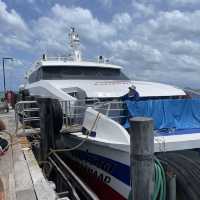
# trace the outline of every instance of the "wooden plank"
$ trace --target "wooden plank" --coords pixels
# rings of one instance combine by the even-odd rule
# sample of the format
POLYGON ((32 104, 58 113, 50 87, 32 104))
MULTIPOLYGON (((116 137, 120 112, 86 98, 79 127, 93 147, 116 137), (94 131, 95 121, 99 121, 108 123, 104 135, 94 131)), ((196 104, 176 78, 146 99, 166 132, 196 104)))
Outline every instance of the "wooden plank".
MULTIPOLYGON (((13 170, 13 164, 12 153, 12 149, 10 146, 8 150, 3 156, 0 157, 0 176, 1 180, 2 180, 5 197, 6 200, 16 200, 15 187, 14 177, 13 170)), ((10 142, 10 138, 7 134, 3 134, 0 136, 8 140, 8 142, 10 142)), ((6 125, 7 128, 9 124, 9 119, 4 117, 3 120, 6 125)), ((11 115, 8 116, 11 117, 11 115)))
MULTIPOLYGON (((10 132, 13 136, 13 141, 11 142, 15 143, 15 145, 11 145, 8 150, 5 154, 4 156, 0 157, 0 177, 2 180, 5 193, 5 199, 8 200, 36 200, 34 189, 32 182, 27 164, 22 151, 21 149, 21 145, 17 143, 17 139, 14 135, 15 125, 14 112, 12 111, 7 114, 2 116, 1 114, 1 118, 5 122, 8 132, 10 132)), ((10 137, 6 134, 1 135, 11 143, 10 137)))
POLYGON ((24 157, 20 144, 18 144, 13 147, 13 155, 14 167, 15 181, 16 199, 19 200, 28 200, 26 199, 36 200, 36 198, 34 188, 27 163, 24 157))
POLYGON ((10 198, 8 199, 12 200, 16 200, 15 186, 15 182, 13 173, 9 174, 9 194, 10 198))
POLYGON ((37 198, 39 200, 54 200, 58 197, 57 196, 55 192, 50 186, 47 181, 44 177, 42 172, 39 166, 32 151, 30 150, 24 150, 24 155, 26 159, 29 169, 32 179, 32 180, 37 198))

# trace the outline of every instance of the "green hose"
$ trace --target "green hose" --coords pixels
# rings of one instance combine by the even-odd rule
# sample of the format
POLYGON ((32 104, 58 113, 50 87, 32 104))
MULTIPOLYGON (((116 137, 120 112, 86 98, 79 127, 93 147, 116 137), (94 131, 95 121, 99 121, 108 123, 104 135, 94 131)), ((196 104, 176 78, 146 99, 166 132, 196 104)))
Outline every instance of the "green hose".
POLYGON ((164 170, 159 160, 157 159, 155 159, 154 178, 154 191, 153 195, 152 200, 166 200, 166 179, 164 170))
MULTIPOLYGON (((165 172, 159 160, 157 159, 155 159, 154 170, 154 192, 152 198, 152 200, 166 200, 166 181, 165 172)), ((128 200, 131 200, 131 191, 129 194, 128 200)))

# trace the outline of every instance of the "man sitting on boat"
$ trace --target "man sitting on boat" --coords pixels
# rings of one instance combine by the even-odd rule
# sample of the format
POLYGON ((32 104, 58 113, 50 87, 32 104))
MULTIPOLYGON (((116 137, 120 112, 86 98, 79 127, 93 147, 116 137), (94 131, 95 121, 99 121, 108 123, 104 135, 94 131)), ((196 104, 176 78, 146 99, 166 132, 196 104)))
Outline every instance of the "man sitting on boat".
POLYGON ((124 125, 125 125, 126 121, 127 123, 127 118, 129 118, 129 114, 127 106, 125 102, 126 101, 135 101, 139 100, 139 93, 137 91, 135 86, 133 85, 132 85, 128 87, 129 91, 126 95, 125 95, 121 97, 121 99, 123 103, 122 105, 123 111, 121 119, 121 124, 124 125))
POLYGON ((137 91, 135 86, 133 85, 131 85, 130 87, 129 85, 129 89, 128 87, 129 91, 126 95, 122 96, 122 101, 130 100, 131 101, 140 99, 139 98, 139 93, 137 91))

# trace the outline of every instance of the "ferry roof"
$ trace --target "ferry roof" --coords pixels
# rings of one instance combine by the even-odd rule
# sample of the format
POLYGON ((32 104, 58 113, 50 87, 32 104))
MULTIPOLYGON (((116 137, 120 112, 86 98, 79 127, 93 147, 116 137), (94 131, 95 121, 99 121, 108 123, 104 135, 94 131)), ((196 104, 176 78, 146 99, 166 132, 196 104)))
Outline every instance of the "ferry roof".
POLYGON ((111 97, 120 97, 128 93, 128 87, 133 84, 137 87, 136 88, 140 95, 140 97, 155 97, 159 96, 161 97, 170 96, 185 95, 185 93, 183 90, 170 85, 160 83, 140 81, 124 80, 71 80, 45 80, 54 87, 58 89, 73 88, 77 87, 80 88, 86 92, 87 96, 91 98, 96 97, 100 98, 111 97))
POLYGON ((118 69, 122 69, 122 67, 117 65, 107 63, 103 62, 102 63, 100 62, 81 61, 77 61, 61 60, 42 60, 37 63, 37 68, 41 68, 39 67, 46 66, 50 67, 53 66, 59 67, 62 66, 72 66, 77 67, 75 66, 82 67, 92 67, 107 68, 118 69))

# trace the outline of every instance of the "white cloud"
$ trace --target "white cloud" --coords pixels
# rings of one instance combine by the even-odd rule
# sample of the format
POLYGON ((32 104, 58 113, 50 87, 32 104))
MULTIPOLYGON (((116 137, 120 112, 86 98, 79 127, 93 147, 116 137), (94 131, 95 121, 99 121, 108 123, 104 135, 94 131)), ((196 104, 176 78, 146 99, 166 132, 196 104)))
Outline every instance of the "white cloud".
POLYGON ((67 35, 70 27, 74 26, 80 34, 81 38, 88 41, 97 43, 102 40, 115 36, 116 32, 114 28, 108 24, 101 22, 96 18, 92 14, 89 10, 78 7, 72 7, 70 8, 57 4, 52 7, 49 16, 41 17, 34 22, 33 30, 35 37, 36 46, 41 50, 50 49, 60 51, 66 51, 67 43, 67 35))
POLYGON ((165 12, 160 12, 157 17, 148 21, 150 27, 148 27, 149 31, 156 31, 160 33, 158 34, 171 34, 183 37, 196 36, 200 33, 200 27, 198 22, 200 19, 200 10, 197 10, 193 12, 184 12, 177 10, 173 10, 175 11, 165 12))
POLYGON ((89 10, 78 7, 74 8, 68 8, 64 6, 59 6, 61 5, 57 4, 52 8, 53 18, 53 20, 58 20, 62 21, 64 25, 70 27, 73 26, 77 27, 80 30, 84 37, 86 37, 96 41, 112 36, 115 34, 115 30, 112 29, 109 25, 99 21, 97 18, 95 18, 89 10))
POLYGON ((27 30, 26 24, 25 23, 19 14, 14 10, 13 9, 9 12, 7 9, 7 8, 6 4, 2 1, 0 0, 0 23, 5 26, 1 26, 1 29, 6 29, 11 27, 15 27, 16 28, 25 31, 23 30, 27 30))
POLYGON ((168 0, 169 5, 174 6, 183 6, 184 4, 184 6, 199 4, 200 3, 199 0, 168 0))
POLYGON ((132 20, 131 16, 127 13, 120 13, 115 15, 114 14, 112 22, 117 29, 124 29, 128 28, 132 21, 132 20))
POLYGON ((155 10, 153 4, 147 4, 136 2, 138 1, 133 0, 132 3, 132 7, 133 5, 134 11, 133 16, 136 17, 147 17, 151 16, 155 14, 155 10))
POLYGON ((157 66, 157 65, 161 60, 162 56, 161 52, 157 49, 153 48, 152 47, 138 42, 131 39, 130 40, 124 41, 119 40, 112 42, 105 42, 104 44, 114 55, 113 59, 122 59, 123 57, 124 62, 127 61, 128 61, 130 67, 130 64, 135 65, 136 68, 138 65, 143 67, 144 68, 148 68, 153 66, 153 65, 157 66))
POLYGON ((111 7, 113 2, 111 1, 113 0, 99 0, 100 3, 104 6, 108 8, 110 8, 111 7))
POLYGON ((0 35, 1 42, 0 44, 0 48, 6 48, 4 49, 8 51, 12 50, 13 47, 17 49, 22 49, 22 50, 30 47, 29 45, 30 33, 27 25, 20 15, 14 10, 13 9, 9 10, 4 2, 0 0, 0 28, 1 26, 0 35))
POLYGON ((171 43, 171 47, 169 47, 171 53, 176 54, 180 54, 191 55, 195 56, 193 55, 199 55, 200 49, 200 44, 196 42, 192 42, 194 41, 183 39, 185 40, 180 40, 174 41, 171 43))

